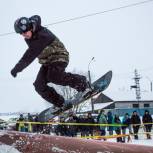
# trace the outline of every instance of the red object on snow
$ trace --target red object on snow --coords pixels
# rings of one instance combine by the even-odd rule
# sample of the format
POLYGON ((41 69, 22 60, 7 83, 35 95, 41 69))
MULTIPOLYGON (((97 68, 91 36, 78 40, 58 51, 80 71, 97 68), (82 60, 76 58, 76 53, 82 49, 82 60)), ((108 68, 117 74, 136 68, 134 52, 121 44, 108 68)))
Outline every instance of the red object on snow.
POLYGON ((77 138, 64 137, 58 136, 54 136, 37 134, 33 134, 17 132, 4 131, 0 131, 0 145, 8 145, 13 147, 19 151, 19 152, 26 153, 119 153, 123 152, 124 153, 153 153, 153 147, 144 146, 138 145, 128 144, 116 143, 106 142, 95 140, 89 140, 77 138))

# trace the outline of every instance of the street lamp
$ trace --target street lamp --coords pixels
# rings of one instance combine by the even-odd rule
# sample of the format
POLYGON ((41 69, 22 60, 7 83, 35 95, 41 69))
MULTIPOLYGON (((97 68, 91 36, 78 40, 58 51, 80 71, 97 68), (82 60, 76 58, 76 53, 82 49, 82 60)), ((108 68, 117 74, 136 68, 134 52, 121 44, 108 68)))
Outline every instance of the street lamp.
MULTIPOLYGON (((89 62, 88 67, 88 74, 89 82, 91 85, 91 79, 90 66, 91 62, 95 59, 93 56, 92 58, 89 62)), ((92 112, 94 112, 94 106, 93 99, 91 97, 91 102, 92 112)))
POLYGON ((93 56, 88 65, 88 74, 89 82, 91 85, 91 77, 90 70, 90 66, 91 62, 95 59, 93 56))
POLYGON ((152 93, 152 80, 148 77, 147 76, 145 77, 149 80, 150 84, 150 90, 152 93))

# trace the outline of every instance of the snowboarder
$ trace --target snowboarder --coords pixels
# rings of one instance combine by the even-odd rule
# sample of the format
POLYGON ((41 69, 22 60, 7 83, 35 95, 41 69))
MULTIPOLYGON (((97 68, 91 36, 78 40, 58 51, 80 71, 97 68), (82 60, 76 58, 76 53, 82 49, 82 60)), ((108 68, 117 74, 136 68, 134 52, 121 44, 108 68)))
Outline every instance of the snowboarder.
POLYGON ((65 72, 65 70, 69 62, 69 54, 67 50, 61 41, 49 30, 41 25, 41 17, 37 15, 35 15, 29 18, 25 17, 21 17, 15 21, 14 26, 15 32, 21 34, 24 38, 24 39, 28 46, 28 48, 21 59, 19 61, 11 71, 12 77, 16 77, 18 72, 20 72, 32 63, 35 59, 36 58, 38 58, 38 60, 41 65, 39 72, 35 81, 33 84, 35 88, 39 95, 47 101, 51 103, 55 106, 55 111, 57 111, 61 109, 65 109, 69 104, 65 102, 64 97, 59 94, 58 94, 54 88, 47 85, 47 84, 51 82, 55 84, 66 86, 68 85, 69 86, 75 89, 79 92, 83 92, 84 96, 85 96, 92 91, 86 77, 81 75, 65 72))

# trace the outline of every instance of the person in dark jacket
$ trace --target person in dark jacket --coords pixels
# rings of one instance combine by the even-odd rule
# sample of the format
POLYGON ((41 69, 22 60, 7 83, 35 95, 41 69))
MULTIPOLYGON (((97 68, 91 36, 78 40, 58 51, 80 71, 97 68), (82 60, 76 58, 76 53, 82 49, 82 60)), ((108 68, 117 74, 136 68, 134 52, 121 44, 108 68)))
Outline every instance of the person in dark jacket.
POLYGON ((94 118, 93 118, 91 113, 88 113, 87 117, 87 121, 90 125, 91 123, 91 126, 88 126, 88 130, 89 136, 90 134, 92 138, 94 134, 93 135, 94 131, 94 127, 96 126, 92 125, 95 123, 94 118))
POLYGON ((153 119, 152 118, 148 110, 145 110, 145 112, 143 116, 142 120, 144 124, 145 130, 147 132, 146 136, 147 134, 147 139, 151 139, 151 135, 150 134, 152 126, 153 119))
MULTIPOLYGON (((120 121, 119 115, 115 114, 114 119, 114 124, 121 124, 121 119, 120 121)), ((119 126, 115 126, 114 129, 117 135, 121 135, 121 127, 119 126)), ((122 137, 117 137, 116 140, 117 138, 117 142, 122 142, 122 137)))
POLYGON ((88 123, 87 115, 83 114, 85 115, 80 115, 79 118, 79 123, 83 125, 80 125, 79 127, 81 135, 81 137, 85 137, 83 138, 88 137, 89 137, 89 130, 87 129, 89 129, 88 125, 85 125, 84 124, 89 124, 88 123))
POLYGON ((138 132, 140 127, 141 121, 139 115, 138 116, 137 111, 134 111, 131 117, 131 123, 133 128, 134 136, 134 137, 137 141, 138 137, 138 132))
POLYGON ((107 114, 107 122, 110 126, 107 127, 108 132, 109 130, 109 135, 113 135, 113 129, 114 129, 112 125, 113 123, 113 116, 111 111, 110 110, 107 114))
POLYGON ((55 110, 63 109, 68 106, 71 107, 70 105, 65 102, 63 96, 59 95, 55 90, 53 87, 49 87, 47 84, 50 82, 60 85, 67 86, 67 85, 75 89, 79 92, 83 92, 84 97, 85 96, 92 92, 92 90, 85 76, 65 72, 65 70, 69 62, 69 54, 67 50, 61 41, 49 30, 41 25, 41 20, 40 16, 36 15, 33 16, 29 18, 25 17, 22 17, 16 20, 14 24, 15 31, 23 36, 26 43, 27 43, 28 47, 26 51, 23 56, 11 71, 12 77, 16 77, 18 73, 25 69, 28 65, 29 66, 37 57, 39 62, 42 65, 40 69, 36 79, 33 85, 34 85, 35 89, 42 98, 51 103, 55 105, 55 110))
MULTIPOLYGON (((69 112, 69 116, 72 116, 74 121, 77 123, 79 123, 79 119, 76 114, 72 111, 73 112, 69 112)), ((75 128, 74 135, 76 138, 79 128, 80 127, 76 125, 75 128)))
MULTIPOLYGON (((56 134, 62 136, 68 136, 68 130, 67 125, 62 124, 58 124, 56 128, 56 134)), ((61 116, 59 121, 61 122, 59 123, 65 123, 65 118, 62 116, 61 116)))
MULTIPOLYGON (((76 125, 69 125, 68 124, 67 129, 68 136, 73 137, 77 136, 76 135, 76 131, 77 129, 76 125)), ((67 119, 67 123, 74 124, 72 123, 76 123, 76 120, 72 117, 74 116, 70 115, 68 121, 67 119)))
MULTIPOLYGON (((126 130, 129 129, 129 133, 131 134, 132 133, 131 130, 131 121, 130 117, 128 113, 125 113, 125 114, 122 120, 122 125, 123 123, 122 130, 122 134, 125 135, 126 134, 126 130)), ((125 138, 126 138, 124 135, 122 142, 125 142, 125 138)))
MULTIPOLYGON (((33 127, 33 132, 39 133, 42 125, 38 124, 34 124, 33 127)), ((37 113, 36 116, 34 118, 34 122, 37 122, 35 123, 39 122, 39 117, 37 113)))

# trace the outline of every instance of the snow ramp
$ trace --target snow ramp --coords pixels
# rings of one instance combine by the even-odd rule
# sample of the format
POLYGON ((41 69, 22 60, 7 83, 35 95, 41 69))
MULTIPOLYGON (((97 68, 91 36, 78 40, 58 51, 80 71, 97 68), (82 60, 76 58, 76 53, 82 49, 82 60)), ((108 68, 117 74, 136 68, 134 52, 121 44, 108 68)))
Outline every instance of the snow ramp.
POLYGON ((127 144, 117 143, 106 142, 95 140, 91 140, 76 138, 65 137, 36 134, 23 133, 19 132, 4 131, 0 131, 0 153, 153 153, 153 147, 144 146, 138 145, 127 144))

